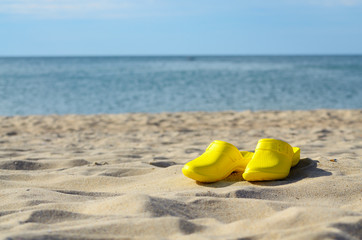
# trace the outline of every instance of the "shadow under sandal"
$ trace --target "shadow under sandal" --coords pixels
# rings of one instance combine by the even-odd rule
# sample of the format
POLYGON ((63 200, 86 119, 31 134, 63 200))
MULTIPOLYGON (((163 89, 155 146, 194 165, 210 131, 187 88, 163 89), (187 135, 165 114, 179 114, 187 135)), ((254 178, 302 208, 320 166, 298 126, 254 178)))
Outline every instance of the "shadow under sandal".
POLYGON ((223 179, 229 176, 232 172, 237 171, 244 171, 253 154, 249 152, 244 151, 240 152, 235 146, 229 143, 220 140, 216 140, 211 143, 203 154, 199 157, 185 164, 182 170, 183 174, 188 177, 197 181, 202 182, 215 182, 223 179))
POLYGON ((246 181, 256 181, 273 180, 277 180, 286 178, 289 174, 291 167, 296 165, 299 161, 300 157, 300 149, 296 147, 292 147, 287 143, 283 141, 274 139, 260 139, 256 147, 255 152, 251 160, 246 167, 243 177, 246 181))

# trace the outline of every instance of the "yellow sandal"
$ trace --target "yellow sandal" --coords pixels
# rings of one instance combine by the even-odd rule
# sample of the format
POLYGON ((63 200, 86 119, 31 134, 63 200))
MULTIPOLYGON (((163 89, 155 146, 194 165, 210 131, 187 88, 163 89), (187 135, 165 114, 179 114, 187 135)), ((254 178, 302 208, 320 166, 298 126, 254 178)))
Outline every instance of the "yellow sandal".
POLYGON ((276 180, 286 178, 289 174, 290 168, 298 163, 300 159, 300 149, 296 147, 292 147, 287 143, 283 141, 274 139, 261 139, 258 143, 253 156, 251 160, 246 167, 243 177, 246 181, 253 181, 276 180))
POLYGON ((235 146, 229 143, 220 140, 216 140, 211 143, 203 154, 197 158, 185 164, 182 170, 183 174, 188 177, 197 181, 202 182, 215 182, 223 179, 229 176, 232 172, 237 171, 244 171, 246 166, 253 156, 252 152, 243 151, 239 151, 235 146))

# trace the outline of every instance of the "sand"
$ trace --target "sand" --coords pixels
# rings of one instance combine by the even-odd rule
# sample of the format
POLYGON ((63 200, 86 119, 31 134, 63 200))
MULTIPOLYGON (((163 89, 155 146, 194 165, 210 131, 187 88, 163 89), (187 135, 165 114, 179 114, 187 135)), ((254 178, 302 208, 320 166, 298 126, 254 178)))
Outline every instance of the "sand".
POLYGON ((28 116, 0 117, 0 239, 362 239, 362 110, 317 110, 313 111, 290 111, 190 113, 134 114, 104 115, 28 116), (253 150, 259 138, 280 138, 301 149, 301 161, 284 180, 252 183, 243 180, 241 173, 234 173, 222 181, 210 184, 198 183, 184 176, 181 171, 183 164, 199 156, 212 141, 217 139, 232 143, 241 150, 253 150))

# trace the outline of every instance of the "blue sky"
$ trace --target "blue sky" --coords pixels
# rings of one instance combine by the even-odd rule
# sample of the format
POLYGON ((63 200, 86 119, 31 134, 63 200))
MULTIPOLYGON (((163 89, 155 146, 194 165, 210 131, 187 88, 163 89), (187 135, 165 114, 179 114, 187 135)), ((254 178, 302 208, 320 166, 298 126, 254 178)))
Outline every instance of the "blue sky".
POLYGON ((362 54, 362 0, 218 0, 97 0, 0 0, 0 56, 37 56, 60 55, 224 55, 277 54, 362 54))

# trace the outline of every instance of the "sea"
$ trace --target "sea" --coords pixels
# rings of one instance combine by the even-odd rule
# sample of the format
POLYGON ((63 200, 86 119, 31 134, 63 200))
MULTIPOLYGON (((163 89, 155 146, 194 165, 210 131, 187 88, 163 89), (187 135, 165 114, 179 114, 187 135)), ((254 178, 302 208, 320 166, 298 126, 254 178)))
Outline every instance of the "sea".
POLYGON ((109 114, 142 112, 149 113, 197 111, 291 110, 330 109, 362 109, 362 55, 348 56, 341 55, 329 56, 136 56, 52 57, 0 57, 0 116, 27 115, 74 114, 109 114))

